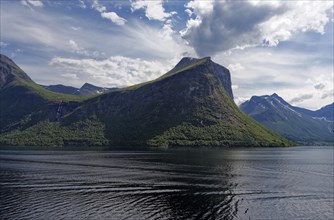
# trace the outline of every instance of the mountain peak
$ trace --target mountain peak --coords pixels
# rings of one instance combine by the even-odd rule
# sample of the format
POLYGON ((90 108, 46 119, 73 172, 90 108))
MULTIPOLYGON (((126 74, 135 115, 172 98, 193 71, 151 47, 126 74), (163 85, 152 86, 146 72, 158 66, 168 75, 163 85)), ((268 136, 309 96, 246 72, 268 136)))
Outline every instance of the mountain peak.
POLYGON ((216 63, 211 60, 211 57, 198 58, 188 57, 183 57, 174 68, 161 77, 162 78, 168 77, 178 73, 190 71, 191 72, 195 75, 198 74, 212 74, 220 83, 224 88, 230 98, 233 99, 233 94, 231 86, 231 78, 229 70, 223 66, 220 65, 216 63))
POLYGON ((333 107, 324 107, 324 109, 313 112, 309 110, 293 106, 288 103, 282 98, 275 93, 271 95, 254 96, 248 101, 245 102, 240 105, 240 109, 254 119, 266 126, 272 129, 279 134, 291 140, 303 142, 303 143, 317 141, 333 141, 332 137, 333 133, 331 129, 333 125, 329 123, 332 119, 329 115, 333 115, 333 107))
POLYGON ((33 82, 29 76, 19 67, 8 57, 4 55, 0 54, 0 88, 1 88, 14 81, 24 81, 33 82))
POLYGON ((277 93, 273 93, 271 96, 271 97, 280 98, 281 98, 277 93))

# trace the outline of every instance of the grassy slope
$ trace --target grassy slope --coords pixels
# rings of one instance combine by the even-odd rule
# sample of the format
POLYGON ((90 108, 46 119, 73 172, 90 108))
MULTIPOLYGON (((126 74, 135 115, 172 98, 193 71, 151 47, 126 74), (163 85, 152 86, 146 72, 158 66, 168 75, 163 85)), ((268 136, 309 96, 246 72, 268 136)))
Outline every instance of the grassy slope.
MULTIPOLYGON (((281 137, 258 123, 251 118, 240 111, 239 109, 231 99, 227 97, 226 93, 222 87, 219 92, 220 92, 221 104, 224 103, 220 110, 223 111, 226 106, 232 108, 234 114, 232 120, 220 121, 211 114, 209 109, 203 109, 196 113, 198 118, 203 121, 208 121, 215 122, 205 126, 197 126, 190 122, 181 124, 175 127, 171 128, 159 135, 149 140, 148 144, 155 146, 166 146, 164 147, 173 146, 291 146, 293 143, 281 137)), ((217 97, 207 97, 212 98, 217 99, 217 97)))
POLYGON ((80 145, 95 146, 108 145, 108 140, 103 136, 105 127, 103 124, 96 121, 87 120, 74 123, 69 126, 61 126, 61 123, 57 122, 51 122, 47 120, 39 123, 27 129, 23 130, 16 130, 6 134, 0 136, 0 144, 5 145, 48 146, 80 145))

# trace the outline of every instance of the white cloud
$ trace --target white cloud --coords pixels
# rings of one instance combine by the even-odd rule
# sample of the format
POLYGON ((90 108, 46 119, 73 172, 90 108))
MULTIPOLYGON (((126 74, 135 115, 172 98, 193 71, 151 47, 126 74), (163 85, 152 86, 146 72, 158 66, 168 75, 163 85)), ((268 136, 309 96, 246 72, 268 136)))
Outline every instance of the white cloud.
POLYGON ((210 14, 213 10, 214 4, 214 0, 205 0, 207 1, 199 0, 193 0, 189 2, 184 6, 190 11, 193 10, 193 11, 196 15, 203 16, 210 14))
POLYGON ((21 0, 21 4, 25 5, 23 6, 34 7, 43 7, 43 1, 41 0, 21 0))
POLYGON ((193 13, 188 7, 185 11, 188 15, 190 17, 191 17, 193 13))
POLYGON ((94 9, 101 13, 106 11, 106 7, 100 4, 98 0, 93 0, 92 7, 94 9))
POLYGON ((237 97, 233 99, 235 100, 234 101, 238 106, 248 100, 250 99, 247 97, 237 97))
POLYGON ((199 56, 206 56, 233 49, 244 49, 248 47, 261 46, 276 46, 281 41, 289 40, 295 34, 301 32, 313 31, 322 34, 324 33, 324 27, 329 21, 327 12, 333 7, 333 1, 234 1, 208 1, 194 0, 185 5, 187 8, 193 11, 197 18, 190 18, 187 22, 186 28, 180 31, 182 37, 188 41, 189 45, 193 46, 199 56))
POLYGON ((84 1, 82 0, 78 0, 79 2, 79 7, 84 9, 88 8, 87 7, 84 1))
POLYGON ((98 57, 102 55, 104 55, 105 54, 98 52, 100 51, 95 51, 87 50, 79 46, 77 42, 71 39, 67 42, 67 44, 71 50, 72 52, 82 55, 90 57, 98 57))
POLYGON ((6 48, 9 44, 10 43, 5 43, 7 42, 0 41, 0 48, 6 48))
POLYGON ((113 12, 106 12, 107 8, 98 2, 98 0, 94 0, 92 6, 92 8, 96 10, 101 13, 101 17, 112 21, 114 23, 119 26, 123 26, 127 21, 127 20, 117 15, 117 13, 113 12))
POLYGON ((50 65, 59 69, 63 72, 67 73, 66 77, 77 76, 74 78, 82 81, 91 82, 97 85, 108 87, 121 87, 133 85, 141 82, 145 82, 157 78, 169 70, 169 67, 158 61, 147 61, 139 58, 135 59, 121 56, 115 56, 105 60, 83 59, 82 60, 76 59, 71 59, 58 57, 51 59, 50 65))
POLYGON ((145 11, 145 15, 148 19, 153 20, 157 20, 164 21, 171 16, 177 12, 165 12, 165 10, 163 6, 163 1, 161 0, 153 0, 155 1, 149 0, 135 0, 131 2, 131 10, 134 11, 141 9, 144 9, 145 11))
POLYGON ((316 53, 306 53, 302 51, 298 51, 291 49, 282 50, 273 46, 264 50, 260 47, 258 48, 249 48, 242 51, 235 51, 231 54, 225 53, 220 53, 212 57, 213 61, 228 67, 231 71, 232 85, 238 85, 238 88, 233 90, 235 102, 239 104, 255 95, 269 95, 276 93, 283 97, 286 101, 293 100, 298 95, 309 94, 313 94, 313 97, 297 103, 298 106, 311 109, 316 109, 333 102, 333 90, 334 86, 332 64, 331 62, 325 63, 323 62, 317 63, 318 59, 322 59, 324 51, 320 51, 316 53), (322 90, 316 89, 314 85, 322 85, 325 87, 322 90), (239 62, 242 68, 237 67, 239 62))
POLYGON ((121 26, 125 24, 126 21, 127 23, 127 20, 123 18, 118 16, 115 12, 105 12, 101 13, 101 15, 102 17, 110 20, 117 25, 121 26))
POLYGON ((300 1, 298 2, 289 2, 285 3, 285 7, 289 8, 282 14, 274 16, 270 18, 270 19, 259 25, 259 27, 262 31, 262 36, 267 44, 270 46, 276 46, 280 41, 284 41, 289 39, 294 33, 299 32, 314 31, 324 35, 324 27, 329 21, 326 11, 333 7, 333 2, 323 1, 300 1))
POLYGON ((81 30, 81 27, 75 26, 71 26, 70 28, 75 31, 77 31, 81 30))
POLYGON ((70 40, 69 39, 68 44, 72 50, 79 50, 79 47, 77 43, 73 40, 70 40))
POLYGON ((229 64, 227 68, 232 72, 238 72, 239 71, 244 70, 244 68, 240 63, 236 63, 234 64, 229 64))
POLYGON ((65 73, 60 75, 62 76, 62 77, 76 80, 79 79, 77 75, 78 74, 65 73))

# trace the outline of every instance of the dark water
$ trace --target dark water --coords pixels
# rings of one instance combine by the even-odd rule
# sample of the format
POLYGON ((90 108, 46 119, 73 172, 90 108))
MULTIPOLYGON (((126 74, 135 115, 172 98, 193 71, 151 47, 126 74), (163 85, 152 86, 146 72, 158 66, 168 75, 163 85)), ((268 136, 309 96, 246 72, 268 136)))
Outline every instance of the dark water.
POLYGON ((295 147, 297 148, 209 150, 130 151, 89 152, 85 151, 78 152, 44 151, 0 151, 0 219, 333 219, 334 195, 333 147, 295 147))

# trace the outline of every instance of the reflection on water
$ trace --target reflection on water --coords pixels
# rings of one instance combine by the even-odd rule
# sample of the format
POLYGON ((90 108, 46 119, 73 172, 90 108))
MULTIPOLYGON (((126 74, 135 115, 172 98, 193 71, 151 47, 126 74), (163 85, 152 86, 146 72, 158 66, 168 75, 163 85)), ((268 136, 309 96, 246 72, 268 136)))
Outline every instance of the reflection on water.
POLYGON ((0 151, 0 219, 150 219, 333 219, 333 183, 334 174, 333 167, 333 147, 298 147, 294 148, 259 149, 201 150, 188 149, 184 150, 152 151, 67 152, 53 151, 0 151))

